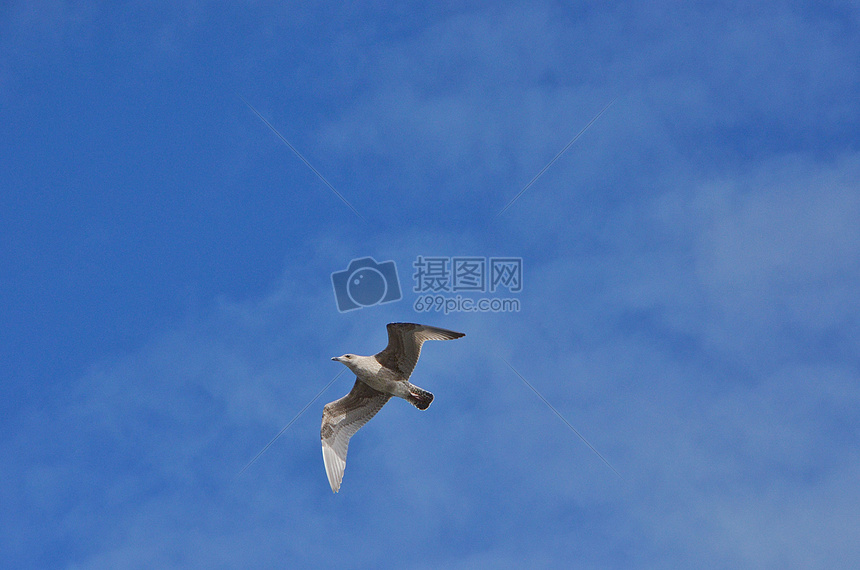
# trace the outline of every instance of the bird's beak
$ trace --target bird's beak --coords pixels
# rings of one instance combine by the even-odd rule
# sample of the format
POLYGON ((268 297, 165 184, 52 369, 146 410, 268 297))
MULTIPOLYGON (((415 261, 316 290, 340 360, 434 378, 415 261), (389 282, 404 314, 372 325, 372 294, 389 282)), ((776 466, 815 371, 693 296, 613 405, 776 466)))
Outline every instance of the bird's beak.
POLYGON ((334 361, 340 361, 340 357, 332 357, 331 360, 334 361))

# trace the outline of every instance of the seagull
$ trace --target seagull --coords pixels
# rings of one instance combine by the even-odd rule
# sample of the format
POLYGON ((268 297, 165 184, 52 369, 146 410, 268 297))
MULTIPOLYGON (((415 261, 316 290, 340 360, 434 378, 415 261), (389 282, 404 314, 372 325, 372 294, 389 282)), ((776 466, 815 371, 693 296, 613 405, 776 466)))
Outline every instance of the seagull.
POLYGON ((428 340, 449 340, 461 338, 466 334, 445 329, 413 323, 389 323, 387 327, 389 342, 385 349, 373 356, 360 356, 348 353, 331 359, 346 365, 356 376, 356 381, 351 391, 345 396, 324 406, 321 430, 322 453, 327 476, 333 492, 339 491, 345 467, 349 439, 379 411, 392 396, 403 398, 421 410, 426 410, 434 398, 433 394, 412 384, 408 380, 417 363, 423 343, 428 340))

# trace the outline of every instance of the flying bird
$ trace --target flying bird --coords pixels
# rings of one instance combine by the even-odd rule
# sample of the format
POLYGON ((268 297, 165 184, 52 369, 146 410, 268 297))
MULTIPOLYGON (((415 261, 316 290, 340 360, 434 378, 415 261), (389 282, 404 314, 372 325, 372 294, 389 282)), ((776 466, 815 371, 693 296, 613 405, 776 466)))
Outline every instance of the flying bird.
POLYGON ((433 394, 410 383, 409 378, 418 360, 423 342, 430 340, 450 340, 464 337, 463 333, 430 326, 411 323, 389 323, 387 327, 389 342, 385 349, 373 356, 362 356, 347 354, 332 358, 348 367, 356 376, 356 381, 351 391, 345 396, 326 405, 323 411, 321 431, 322 452, 327 476, 333 492, 339 491, 345 467, 349 439, 379 411, 392 396, 403 398, 421 410, 427 409, 434 398, 433 394))

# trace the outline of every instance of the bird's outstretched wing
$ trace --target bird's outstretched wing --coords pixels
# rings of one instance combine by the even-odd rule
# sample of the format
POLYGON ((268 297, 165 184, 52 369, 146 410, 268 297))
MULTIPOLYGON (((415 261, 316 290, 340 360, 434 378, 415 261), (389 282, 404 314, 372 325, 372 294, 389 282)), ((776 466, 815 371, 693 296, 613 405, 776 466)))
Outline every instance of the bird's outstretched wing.
POLYGON ((345 396, 326 405, 323 411, 321 431, 322 452, 327 476, 333 492, 338 492, 344 472, 349 439, 379 411, 390 398, 390 395, 374 389, 357 379, 352 390, 345 396))
POLYGON ((389 342, 384 350, 375 355, 376 360, 385 367, 400 372, 406 379, 410 376, 418 360, 423 342, 429 340, 451 340, 465 336, 465 334, 445 329, 430 326, 411 323, 389 323, 387 326, 389 342))

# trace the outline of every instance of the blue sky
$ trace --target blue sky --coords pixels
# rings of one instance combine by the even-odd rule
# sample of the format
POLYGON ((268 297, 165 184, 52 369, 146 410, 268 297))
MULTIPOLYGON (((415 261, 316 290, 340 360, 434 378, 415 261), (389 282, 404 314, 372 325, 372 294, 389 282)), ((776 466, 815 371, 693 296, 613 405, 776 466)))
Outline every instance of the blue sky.
POLYGON ((304 567, 852 568, 860 564, 860 319, 860 115, 860 10, 851 2, 667 3, 376 3, 372 6, 274 2, 105 4, 12 1, 0 8, 0 351, 4 365, 0 390, 0 558, 5 568, 304 567), (347 393, 354 380, 345 373, 240 477, 235 476, 343 367, 329 358, 348 352, 371 354, 385 347, 385 322, 422 322, 466 332, 461 341, 427 344, 412 380, 437 396, 425 413, 394 400, 353 438, 341 493, 330 493, 318 442, 322 405, 347 393), (412 262, 419 256, 519 257, 524 263, 519 312, 416 312, 412 262), (339 313, 330 275, 364 256, 397 263, 403 300, 339 313), (362 215, 357 217, 241 100, 252 104, 362 215), (503 214, 498 213, 610 101, 607 111, 503 214), (507 360, 622 476, 617 476, 504 364, 507 360))

